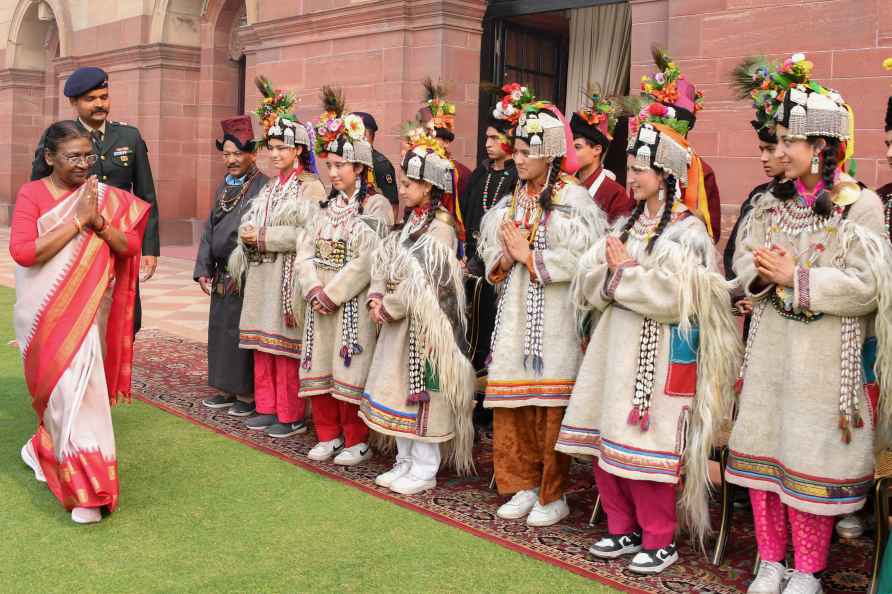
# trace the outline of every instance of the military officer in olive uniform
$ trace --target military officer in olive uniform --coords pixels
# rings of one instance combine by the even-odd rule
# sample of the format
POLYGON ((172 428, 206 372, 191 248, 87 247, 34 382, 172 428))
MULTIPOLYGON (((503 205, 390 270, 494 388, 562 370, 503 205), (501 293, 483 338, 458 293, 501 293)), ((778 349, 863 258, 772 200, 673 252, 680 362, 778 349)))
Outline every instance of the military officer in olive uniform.
MULTIPOLYGON (((94 149, 99 158, 93 167, 93 173, 97 175, 100 182, 131 192, 151 205, 142 247, 141 280, 145 282, 154 275, 160 250, 157 200, 146 145, 137 128, 123 123, 108 121, 110 102, 108 94, 108 76, 102 69, 93 67, 78 68, 67 80, 63 90, 77 114, 77 125, 90 132, 93 138, 94 149)), ((44 159, 45 132, 39 142, 32 168, 31 180, 42 178, 41 170, 44 159)), ((137 294, 134 330, 138 331, 141 324, 141 308, 137 284, 137 294)))
MULTIPOLYGON (((373 167, 375 179, 375 184, 380 191, 394 207, 397 207, 399 200, 394 167, 388 159, 380 152, 376 150, 373 145, 373 167)), ((374 145, 374 140, 378 127, 375 119, 371 114, 364 112, 354 112, 354 114, 360 117, 363 121, 366 133, 366 139, 370 144, 374 145)))

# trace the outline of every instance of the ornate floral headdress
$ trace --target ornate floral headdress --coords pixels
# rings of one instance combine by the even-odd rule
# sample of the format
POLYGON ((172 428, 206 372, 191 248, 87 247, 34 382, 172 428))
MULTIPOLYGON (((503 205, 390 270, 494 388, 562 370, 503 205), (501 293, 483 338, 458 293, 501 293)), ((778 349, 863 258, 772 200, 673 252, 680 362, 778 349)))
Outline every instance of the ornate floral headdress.
POLYGON ((630 136, 634 136, 640 124, 647 122, 666 125, 685 137, 693 126, 697 114, 703 107, 703 93, 695 89, 694 85, 681 72, 678 66, 663 49, 653 46, 652 52, 657 70, 652 76, 644 75, 641 80, 641 96, 625 99, 625 106, 630 115, 630 136))
POLYGON ((433 130, 444 129, 454 133, 456 108, 454 103, 448 102, 447 97, 448 90, 445 84, 436 83, 429 77, 424 79, 423 84, 425 91, 425 103, 428 110, 430 111, 431 117, 426 123, 427 127, 433 130))
POLYGON ((258 75, 255 79, 255 83, 262 97, 259 107, 254 112, 260 120, 263 131, 263 141, 275 138, 282 140, 286 146, 293 147, 299 144, 309 149, 313 148, 308 131, 292 112, 292 108, 295 102, 294 96, 289 92, 273 87, 269 79, 262 75, 258 75))
POLYGON ((818 136, 836 138, 842 141, 850 141, 853 136, 853 119, 851 110, 839 93, 809 78, 813 65, 806 59, 804 54, 798 53, 784 61, 779 71, 790 75, 792 79, 781 100, 780 104, 774 114, 774 120, 789 129, 789 137, 802 139, 818 136))
POLYGON ((529 88, 515 83, 501 87, 505 94, 493 112, 494 117, 511 122, 514 126, 512 135, 527 142, 530 146, 530 156, 536 158, 556 158, 565 156, 567 152, 569 132, 560 113, 554 105, 547 101, 537 100, 529 88))
POLYGON ((606 145, 613 139, 613 133, 617 120, 617 107, 611 100, 602 96, 600 91, 600 87, 596 85, 590 85, 585 94, 588 105, 573 114, 570 123, 574 136, 583 136, 599 144, 606 145))
POLYGON ((415 134, 409 139, 410 147, 402 159, 401 166, 406 175, 411 179, 421 181, 426 181, 448 193, 453 192, 453 181, 454 165, 440 142, 434 137, 422 131, 421 133, 415 134))
POLYGON ((373 158, 372 147, 365 139, 365 127, 360 117, 346 111, 344 97, 341 89, 336 89, 326 85, 322 89, 322 99, 324 110, 317 123, 316 130, 315 153, 322 158, 326 158, 328 154, 335 154, 341 156, 347 161, 373 167, 373 158))

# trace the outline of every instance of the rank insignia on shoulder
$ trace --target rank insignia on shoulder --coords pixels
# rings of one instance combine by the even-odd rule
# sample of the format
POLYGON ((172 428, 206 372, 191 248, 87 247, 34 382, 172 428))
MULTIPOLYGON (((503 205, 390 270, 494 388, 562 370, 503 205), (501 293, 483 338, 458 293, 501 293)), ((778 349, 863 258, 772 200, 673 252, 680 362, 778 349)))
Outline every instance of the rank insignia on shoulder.
POLYGON ((394 183, 393 176, 389 174, 387 174, 386 177, 386 181, 388 184, 392 184, 394 183))

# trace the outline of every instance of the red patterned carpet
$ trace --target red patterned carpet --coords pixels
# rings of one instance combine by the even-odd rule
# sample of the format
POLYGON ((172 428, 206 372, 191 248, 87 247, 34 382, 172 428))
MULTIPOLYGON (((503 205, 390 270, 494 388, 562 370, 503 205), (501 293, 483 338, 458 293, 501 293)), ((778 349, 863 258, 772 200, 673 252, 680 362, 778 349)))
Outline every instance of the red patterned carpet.
MULTIPOLYGON (((477 453, 478 478, 461 478, 441 472, 435 491, 411 497, 397 495, 374 484, 374 477, 392 465, 391 457, 376 456, 367 464, 351 468, 310 461, 305 454, 316 443, 313 432, 282 440, 272 439, 244 428, 242 420, 202 407, 199 401, 215 392, 206 386, 206 352, 203 344, 172 336, 156 330, 145 330, 140 333, 135 364, 134 393, 141 400, 301 467, 340 481, 504 546, 628 592, 722 594, 746 591, 755 554, 752 524, 747 506, 735 511, 735 523, 724 564, 717 568, 685 544, 680 547, 681 561, 658 577, 639 577, 625 570, 626 561, 592 562, 585 559, 586 551, 592 542, 607 531, 604 520, 592 527, 587 524, 595 500, 590 464, 574 463, 567 497, 572 512, 570 517, 559 525, 543 529, 528 528, 522 521, 508 521, 497 518, 494 511, 505 500, 488 486, 492 467, 488 436, 482 436, 477 453)), ((831 566, 823 577, 825 592, 836 594, 864 592, 868 584, 873 548, 868 537, 833 545, 831 566)))

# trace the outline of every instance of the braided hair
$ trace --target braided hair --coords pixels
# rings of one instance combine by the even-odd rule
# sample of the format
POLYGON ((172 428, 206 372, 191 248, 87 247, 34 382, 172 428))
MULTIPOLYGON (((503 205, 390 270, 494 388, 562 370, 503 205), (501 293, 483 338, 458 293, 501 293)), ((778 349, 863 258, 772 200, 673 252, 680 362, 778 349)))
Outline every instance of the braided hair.
POLYGON ((553 202, 552 198, 554 191, 554 187, 559 178, 562 158, 555 158, 551 163, 548 172, 545 184, 539 198, 539 204, 543 211, 547 212, 551 210, 553 206, 553 202))
MULTIPOLYGON (((834 138, 824 138, 826 145, 820 154, 820 159, 822 164, 821 175, 825 186, 824 190, 812 206, 813 212, 818 215, 826 217, 830 215, 833 207, 830 192, 834 185, 837 166, 838 166, 838 153, 840 146, 839 140, 834 138)), ((810 143, 814 144, 818 139, 810 139, 810 143)))
MULTIPOLYGON (((649 240, 645 250, 647 254, 651 254, 656 241, 671 221, 673 208, 676 197, 676 177, 672 174, 667 174, 665 178, 666 188, 666 195, 664 207, 662 215, 653 235, 649 240)), ((646 204, 646 200, 640 200, 636 205, 628 220, 624 226, 619 239, 624 243, 628 240, 629 234, 631 229, 644 211, 646 204)))
POLYGON ((671 220, 672 216, 672 212, 676 195, 677 179, 672 173, 665 176, 666 187, 666 195, 664 207, 662 215, 653 235, 650 239, 646 248, 646 253, 650 254, 653 250, 654 244, 671 220))

